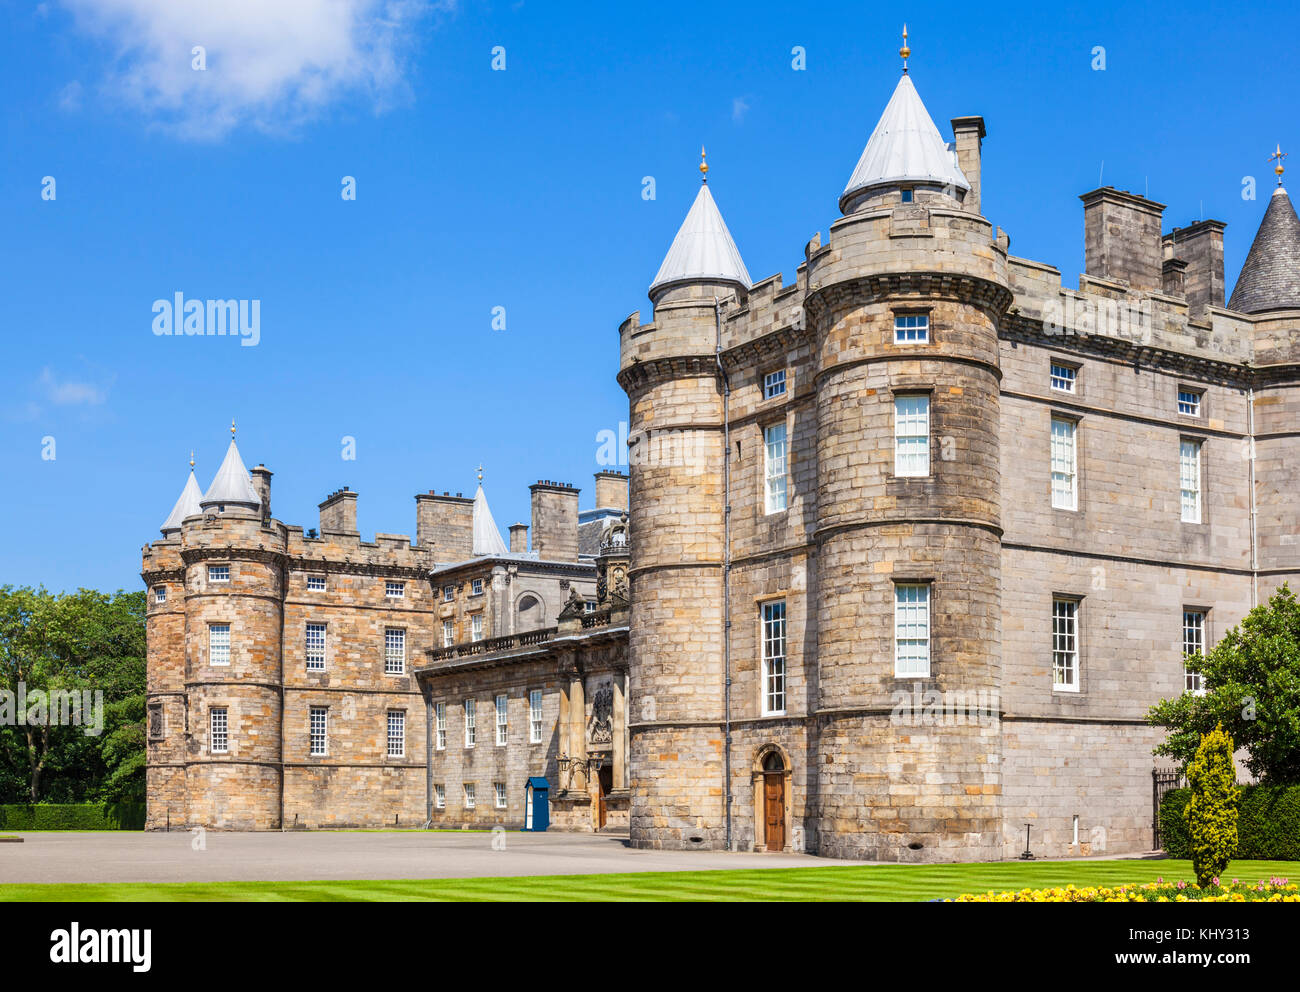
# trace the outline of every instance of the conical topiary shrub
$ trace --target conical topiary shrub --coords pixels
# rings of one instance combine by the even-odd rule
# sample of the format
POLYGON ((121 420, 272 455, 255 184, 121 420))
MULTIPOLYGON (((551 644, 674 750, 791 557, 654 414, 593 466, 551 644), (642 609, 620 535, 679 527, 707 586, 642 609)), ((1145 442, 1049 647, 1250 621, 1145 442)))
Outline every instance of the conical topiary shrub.
POLYGON ((1238 847, 1238 789, 1235 783, 1232 740, 1219 724, 1215 730, 1203 736, 1195 756, 1188 766, 1187 774, 1191 797, 1185 809, 1190 850, 1198 885, 1205 887, 1224 872, 1238 847))

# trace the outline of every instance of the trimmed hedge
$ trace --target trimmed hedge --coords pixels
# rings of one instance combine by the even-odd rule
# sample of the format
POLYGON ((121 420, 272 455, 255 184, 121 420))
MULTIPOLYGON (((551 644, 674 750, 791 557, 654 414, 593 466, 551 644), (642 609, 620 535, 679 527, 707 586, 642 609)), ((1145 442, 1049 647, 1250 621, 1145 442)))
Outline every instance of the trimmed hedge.
MULTIPOLYGON (((1284 786, 1245 785, 1240 789, 1237 858, 1253 860, 1300 860, 1300 785, 1284 786)), ((1190 846, 1184 812, 1190 797, 1190 789, 1182 788, 1168 791, 1163 798, 1159 815, 1160 833, 1163 849, 1171 858, 1190 858, 1190 846)))
POLYGON ((0 805, 0 829, 15 831, 58 831, 143 830, 146 810, 142 804, 89 804, 64 804, 0 805))

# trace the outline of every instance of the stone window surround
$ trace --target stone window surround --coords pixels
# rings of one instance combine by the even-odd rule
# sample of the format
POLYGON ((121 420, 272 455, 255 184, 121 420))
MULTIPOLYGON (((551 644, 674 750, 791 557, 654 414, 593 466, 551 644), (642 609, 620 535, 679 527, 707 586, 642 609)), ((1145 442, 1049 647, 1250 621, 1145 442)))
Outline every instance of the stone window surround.
POLYGON ((1047 656, 1047 672, 1053 698, 1082 698, 1086 694, 1085 674, 1087 670, 1087 652, 1090 639, 1087 635, 1086 625, 1088 616, 1087 597, 1081 593, 1053 590, 1050 594, 1047 613, 1048 623, 1047 656), (1073 601, 1075 606, 1075 682, 1073 687, 1058 687, 1054 681, 1054 637, 1053 620, 1055 604, 1058 600, 1073 601))
POLYGON ((408 710, 400 708, 387 708, 385 712, 385 737, 384 754, 385 760, 406 759, 406 738, 408 727, 406 718, 408 710), (401 754, 395 754, 391 753, 392 733, 391 718, 395 715, 401 715, 401 754))
MULTIPOLYGON (((1182 617, 1181 627, 1183 635, 1180 641, 1185 653, 1186 643, 1186 614, 1191 613, 1201 614, 1201 651, 1202 655, 1208 654, 1213 643, 1211 628, 1213 609, 1209 606, 1189 604, 1184 604, 1181 611, 1182 617)), ((1189 690, 1196 695, 1206 695, 1202 677, 1201 689, 1189 690)), ((1186 684, 1186 671, 1184 667, 1184 688, 1186 684)))
POLYGON ((889 306, 890 318, 888 332, 888 344, 897 348, 914 347, 931 348, 936 345, 936 331, 932 306, 923 305, 899 304, 889 306), (922 341, 909 340, 903 341, 897 341, 896 318, 909 316, 927 316, 926 340, 922 341))
POLYGON ((1048 356, 1048 394, 1054 396, 1067 396, 1076 401, 1083 401, 1086 396, 1086 378, 1082 375, 1083 365, 1079 360, 1063 356, 1049 351, 1048 356), (1060 366, 1071 369, 1076 373, 1073 382, 1073 389, 1068 391, 1056 388, 1051 384, 1051 366, 1060 366))
POLYGON ((758 381, 760 392, 759 401, 763 403, 778 402, 787 399, 790 393, 791 369, 783 364, 761 367, 758 372, 758 381), (768 377, 781 371, 785 374, 780 392, 769 396, 767 392, 768 384, 768 377))
POLYGON ((758 432, 757 445, 763 456, 762 469, 759 475, 759 505, 763 511, 762 516, 769 517, 789 513, 792 487, 790 476, 790 429, 789 416, 784 411, 780 416, 769 420, 756 422, 755 426, 758 432), (785 507, 778 509, 769 510, 767 494, 768 476, 767 472, 768 464, 767 429, 776 426, 785 426, 784 452, 785 472, 785 507))
POLYGON ((405 626, 395 626, 385 625, 383 632, 383 674, 388 677, 395 678, 405 677, 408 673, 407 664, 409 656, 407 630, 405 626), (388 642, 390 632, 401 632, 401 640, 402 652, 400 661, 402 666, 399 671, 389 671, 388 642))
POLYGON ((228 667, 231 663, 234 645, 233 636, 233 624, 228 620, 209 620, 207 624, 208 630, 206 662, 211 667, 228 667), (223 662, 212 661, 213 627, 225 627, 227 642, 227 660, 223 662))
POLYGON ((230 727, 229 708, 225 705, 208 707, 208 725, 209 731, 208 750, 210 754, 230 754, 230 727), (218 711, 222 716, 222 730, 225 746, 220 749, 215 748, 213 741, 218 711))
POLYGON ((1085 419, 1080 413, 1051 406, 1048 410, 1048 429, 1047 433, 1048 449, 1046 453, 1048 468, 1046 475, 1047 491, 1047 504, 1052 513, 1082 514, 1084 505, 1085 479, 1084 468, 1086 460, 1083 454, 1083 441, 1085 433, 1082 429, 1085 419), (1051 461, 1051 423, 1057 419, 1071 421, 1074 425, 1074 508, 1057 507, 1053 500, 1051 461))
POLYGON ((308 757, 327 757, 329 753, 329 706, 313 704, 308 706, 308 757), (313 722, 317 712, 322 713, 321 732, 323 747, 321 751, 314 750, 313 743, 313 722))
POLYGON ((1205 528, 1210 526, 1209 485, 1208 456, 1210 449, 1207 436, 1186 433, 1180 433, 1178 441, 1179 445, 1179 466, 1176 490, 1178 494, 1179 520, 1180 527, 1189 528, 1205 528), (1198 444, 1199 504, 1199 521, 1182 521, 1181 506, 1181 447, 1184 442, 1192 442, 1198 444))
POLYGON ((889 460, 890 467, 889 476, 890 481, 926 480, 934 478, 934 439, 933 435, 935 419, 934 387, 932 383, 914 383, 904 379, 891 384, 889 395, 891 426, 891 446, 894 450, 894 457, 889 460), (927 400, 927 472, 923 475, 901 475, 896 474, 897 462, 897 400, 910 396, 925 396, 927 400))
POLYGON ((934 621, 937 583, 933 574, 903 571, 894 573, 889 576, 890 581, 889 596, 891 657, 890 668, 895 683, 915 684, 918 679, 936 679, 936 637, 934 621), (897 670, 897 630, 896 625, 897 587, 901 585, 922 585, 927 587, 926 605, 927 609, 927 672, 923 675, 898 675, 897 670))
POLYGON ((1183 420, 1199 422, 1208 422, 1206 407, 1208 391, 1205 387, 1181 380, 1174 380, 1174 409, 1177 417, 1183 420), (1179 394, 1184 392, 1195 393, 1198 397, 1198 412, 1194 414, 1185 413, 1179 410, 1179 394))
POLYGON ((308 672, 318 672, 325 671, 328 666, 329 626, 327 622, 320 621, 313 619, 306 619, 304 623, 304 670, 308 672), (313 667, 308 656, 308 651, 310 634, 309 627, 322 627, 321 662, 319 667, 313 667))
POLYGON ((757 621, 758 668, 759 672, 758 687, 758 712, 761 719, 784 719, 788 716, 790 705, 790 690, 789 635, 790 610, 788 593, 782 592, 755 597, 755 605, 757 621), (780 711, 768 711, 766 707, 766 659, 764 655, 764 607, 776 603, 784 603, 786 607, 785 618, 784 691, 786 707, 780 711))

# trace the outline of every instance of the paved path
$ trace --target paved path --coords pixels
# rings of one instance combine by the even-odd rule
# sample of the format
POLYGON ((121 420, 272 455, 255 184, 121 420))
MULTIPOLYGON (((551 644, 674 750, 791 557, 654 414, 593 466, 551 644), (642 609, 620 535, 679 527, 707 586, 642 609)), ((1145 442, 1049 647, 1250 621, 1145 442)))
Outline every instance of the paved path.
POLYGON ((193 850, 194 837, 190 833, 98 832, 23 832, 24 843, 0 844, 0 883, 115 882, 148 882, 439 878, 826 866, 854 863, 791 854, 644 851, 629 848, 625 837, 610 835, 511 832, 504 835, 505 851, 493 850, 491 833, 355 832, 232 833, 206 832, 206 850, 193 850))

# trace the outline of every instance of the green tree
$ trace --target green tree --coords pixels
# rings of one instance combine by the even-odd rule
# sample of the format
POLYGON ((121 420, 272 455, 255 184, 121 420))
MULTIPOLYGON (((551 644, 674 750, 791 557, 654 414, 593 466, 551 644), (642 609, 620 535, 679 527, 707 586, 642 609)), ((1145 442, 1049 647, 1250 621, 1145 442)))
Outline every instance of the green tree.
POLYGON ((1204 737, 1187 771, 1191 795, 1185 810, 1192 861, 1198 884, 1204 888, 1224 872, 1238 847, 1238 789, 1235 783, 1232 739, 1220 726, 1204 737))
POLYGON ((1248 752, 1244 763, 1254 777, 1266 785, 1300 783, 1300 602, 1285 583, 1267 602, 1255 608, 1206 655, 1188 656, 1187 668, 1203 676, 1204 695, 1189 693, 1159 702, 1149 712, 1148 721, 1170 731, 1154 753, 1177 759, 1185 770, 1205 735, 1222 725, 1231 739, 1248 752))
MULTIPOLYGON (((0 800, 77 802, 100 797, 107 779, 121 769, 124 783, 134 772, 126 741, 131 737, 124 725, 133 721, 142 724, 145 683, 145 597, 143 592, 106 594, 86 589, 55 595, 42 588, 0 586, 0 691, 6 692, 8 708, 16 711, 19 693, 62 691, 102 693, 105 723, 99 735, 87 735, 85 726, 61 726, 50 720, 5 720, 0 732, 0 789, 10 792, 16 778, 23 783, 21 795, 0 793, 0 800), (137 696, 141 702, 135 709, 117 706, 137 696)), ((138 737, 143 754, 143 726, 138 737)))

